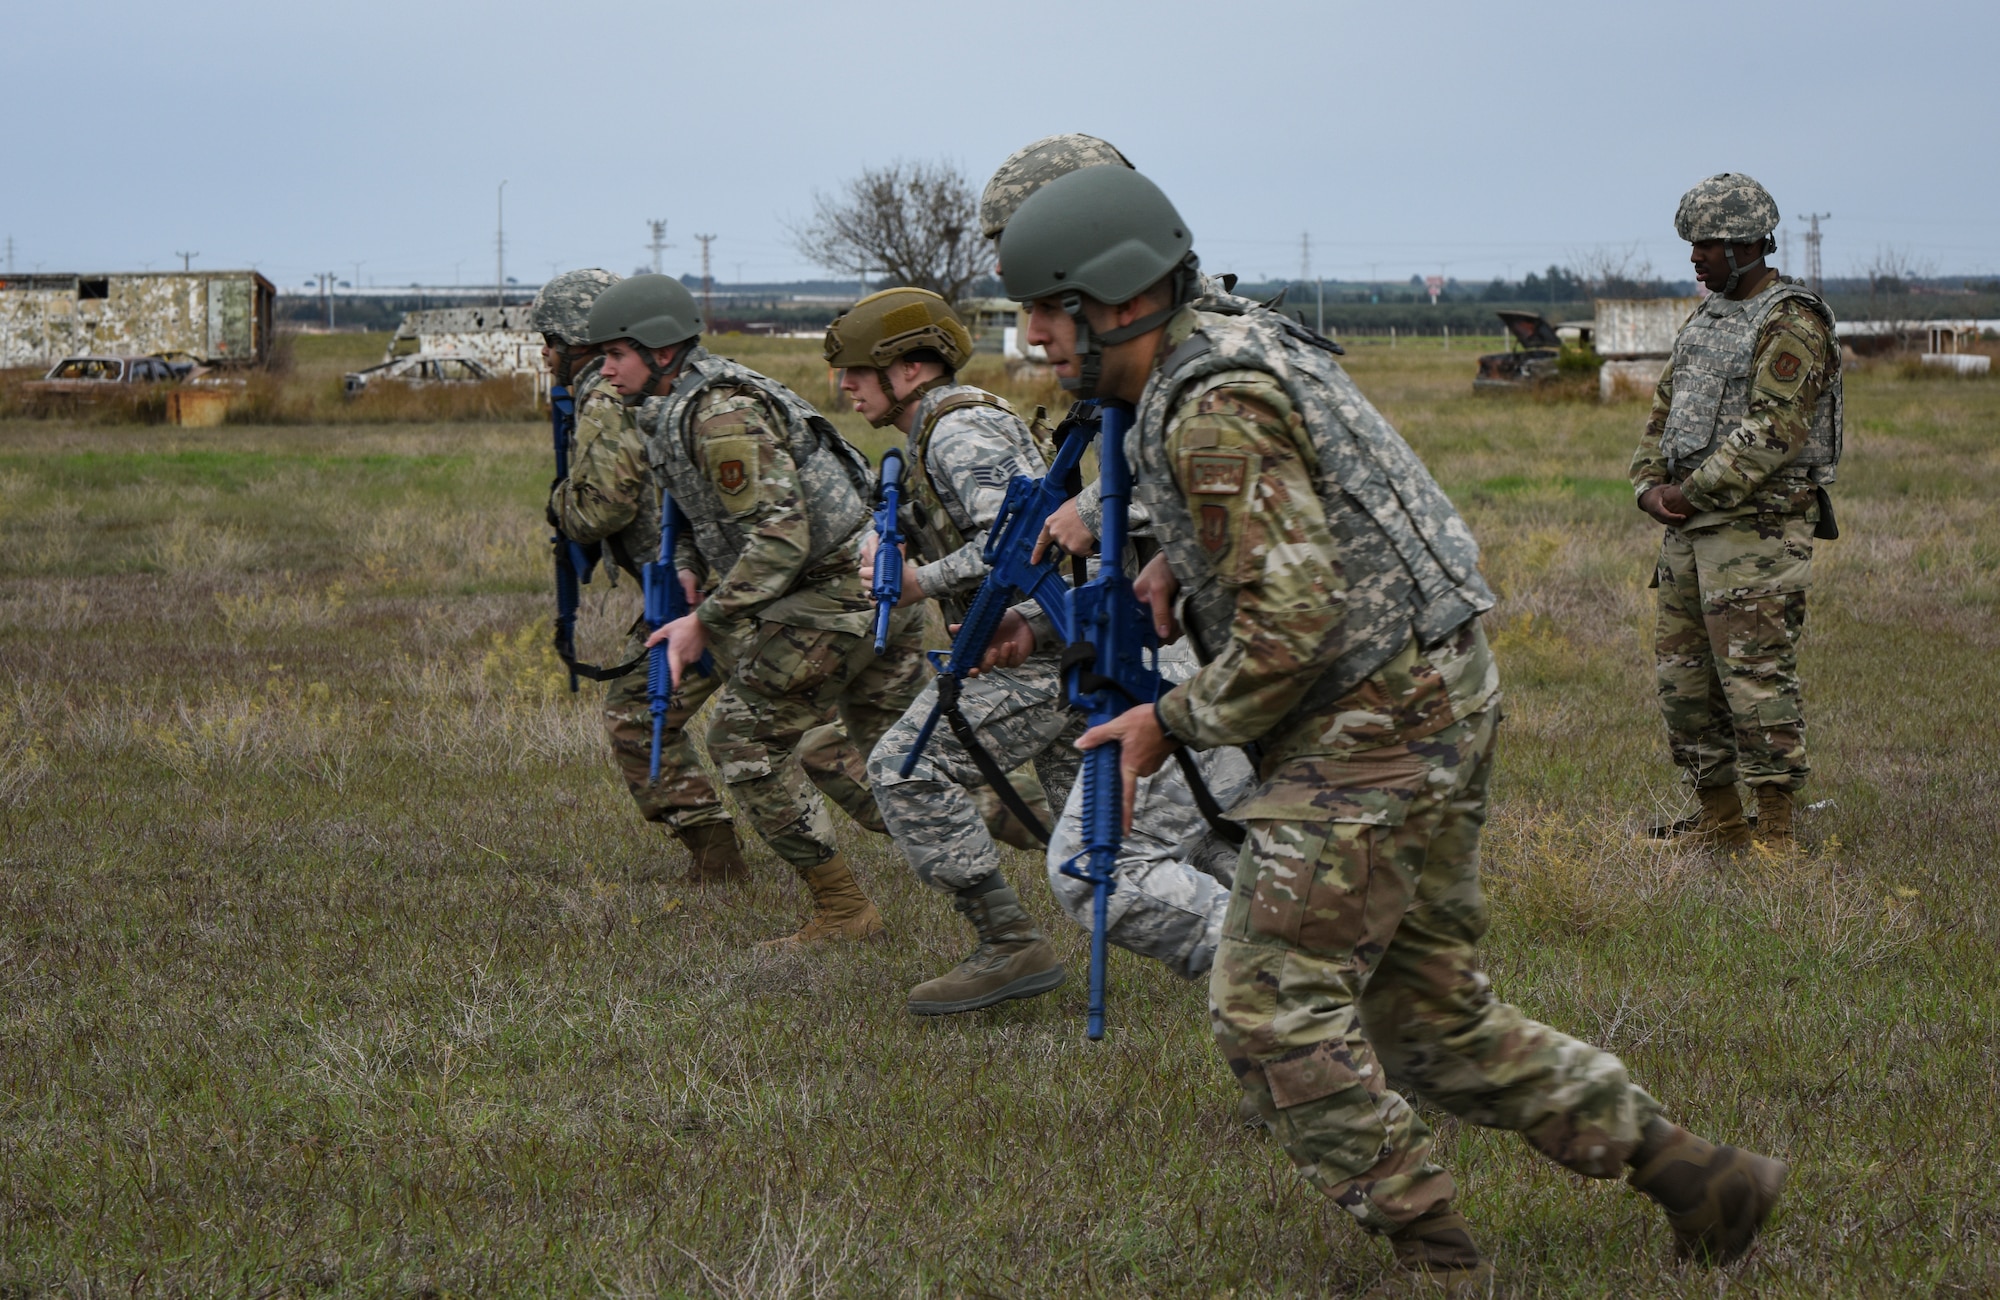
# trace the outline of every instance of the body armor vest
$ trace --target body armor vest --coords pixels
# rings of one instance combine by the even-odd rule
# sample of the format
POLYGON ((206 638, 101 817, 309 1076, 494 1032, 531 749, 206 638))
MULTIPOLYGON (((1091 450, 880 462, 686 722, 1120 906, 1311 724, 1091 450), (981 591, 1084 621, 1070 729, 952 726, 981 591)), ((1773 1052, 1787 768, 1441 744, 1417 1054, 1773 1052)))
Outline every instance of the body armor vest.
MULTIPOLYGON (((923 562, 936 562, 966 545, 966 533, 951 513, 929 472, 928 455, 933 435, 944 417, 952 412, 977 407, 987 407, 1015 416, 1006 401, 977 387, 959 385, 927 395, 928 407, 922 411, 923 418, 911 437, 908 464, 909 495, 908 528, 923 562)), ((1015 441, 1015 454, 1038 472, 1046 472, 1046 460, 1029 435, 1015 441)), ((936 596, 948 626, 964 618, 967 595, 936 596)))
MULTIPOLYGON (((1784 301, 1797 299, 1823 318, 1831 332, 1834 321, 1829 307, 1801 283, 1781 276, 1760 292, 1743 301, 1731 301, 1719 294, 1708 297, 1677 333, 1672 354, 1673 397, 1660 441, 1672 475, 1678 480, 1702 463, 1722 440, 1741 426, 1746 415, 1758 340, 1771 313, 1784 301)), ((1806 445, 1790 466, 1804 469, 1815 483, 1831 484, 1842 449, 1844 406, 1838 355, 1830 359, 1830 373, 1816 405, 1806 445)))
POLYGON ((701 395, 719 385, 750 388, 764 396, 784 423, 780 431, 798 471, 809 521, 808 569, 850 539, 871 514, 867 505, 873 476, 864 455, 843 439, 828 420, 783 384, 696 346, 667 394, 647 400, 639 418, 647 439, 648 461, 688 520, 695 545, 712 573, 718 577, 734 567, 745 546, 745 530, 723 505, 719 493, 696 462, 691 451, 692 416, 701 395))
POLYGON ((1416 639, 1420 647, 1433 648, 1496 601, 1479 571, 1478 543, 1418 457, 1360 392, 1319 337, 1272 311, 1200 312, 1197 331, 1169 355, 1149 382, 1126 446, 1138 497, 1151 512, 1153 530, 1182 586, 1182 620, 1202 661, 1212 661, 1228 644, 1235 613, 1235 593, 1220 583, 1187 504, 1176 487, 1166 445, 1166 420, 1192 385, 1225 371, 1260 371, 1279 384, 1305 423, 1317 461, 1309 466, 1347 584, 1341 651, 1289 715, 1300 718, 1343 698, 1416 639))

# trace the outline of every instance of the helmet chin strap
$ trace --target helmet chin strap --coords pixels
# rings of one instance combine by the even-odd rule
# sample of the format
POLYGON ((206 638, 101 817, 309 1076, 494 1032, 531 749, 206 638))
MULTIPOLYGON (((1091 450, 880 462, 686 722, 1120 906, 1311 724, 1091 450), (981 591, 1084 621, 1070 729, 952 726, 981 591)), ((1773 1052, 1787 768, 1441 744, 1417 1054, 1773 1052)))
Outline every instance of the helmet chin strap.
POLYGON ((888 367, 879 367, 874 370, 884 396, 889 399, 890 405, 882 416, 868 420, 872 428, 881 428, 893 425, 911 405, 927 393, 952 381, 952 375, 938 375, 917 384, 910 392, 899 398, 895 394, 888 367))
POLYGON ((1191 250, 1170 275, 1172 286, 1169 305, 1140 317, 1126 325, 1103 331, 1093 331, 1083 313, 1081 295, 1073 291, 1063 294, 1060 305, 1074 323, 1076 336, 1073 351, 1080 371, 1074 380, 1065 377, 1059 380, 1060 386, 1086 400, 1095 397, 1101 377, 1103 347, 1118 345, 1147 333, 1165 323, 1183 306, 1194 298, 1199 283, 1198 258, 1191 250))
MULTIPOLYGON (((1724 240, 1725 259, 1731 271, 1722 292, 1725 297, 1733 292, 1747 269, 1738 265, 1734 249, 1736 243, 1724 240)), ((1762 250, 1759 255, 1759 260, 1775 250, 1775 240, 1767 233, 1762 241, 1762 250)))
POLYGON ((677 374, 694 340, 690 340, 678 346, 671 365, 662 365, 658 359, 658 349, 640 347, 649 372, 649 379, 634 396, 641 400, 657 396, 662 382, 671 380, 677 374))

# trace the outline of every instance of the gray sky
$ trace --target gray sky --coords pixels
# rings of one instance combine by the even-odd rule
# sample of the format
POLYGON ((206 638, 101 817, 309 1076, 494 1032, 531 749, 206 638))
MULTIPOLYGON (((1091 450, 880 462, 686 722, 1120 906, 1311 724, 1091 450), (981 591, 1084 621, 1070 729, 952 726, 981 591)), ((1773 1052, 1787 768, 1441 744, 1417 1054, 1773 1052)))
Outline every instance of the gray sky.
POLYGON ((192 249, 203 267, 256 265, 284 288, 327 268, 377 284, 492 282, 496 187, 506 183, 508 272, 527 283, 579 264, 628 272, 645 259, 646 218, 669 219, 668 271, 698 267, 697 233, 714 233, 713 270, 722 281, 792 279, 820 274, 790 248, 785 226, 863 165, 944 157, 980 183, 1011 149, 1050 132, 1079 129, 1110 138, 1177 201, 1208 267, 1258 278, 1298 274, 1301 232, 1312 233, 1316 273, 1342 278, 1519 275, 1608 246, 1679 278, 1686 270, 1670 221, 1679 193, 1712 171, 1745 170, 1772 189, 1787 217, 1826 211, 1825 272, 1860 273, 1887 246, 1938 272, 2000 274, 2000 100, 1993 73, 2000 7, 1989 3, 1491 3, 1003 3, 975 6, 639 2, 561 5, 212 0, 165 8, 116 0, 90 6, 16 5, 7 19, 0 222, 20 271, 167 268, 192 249))

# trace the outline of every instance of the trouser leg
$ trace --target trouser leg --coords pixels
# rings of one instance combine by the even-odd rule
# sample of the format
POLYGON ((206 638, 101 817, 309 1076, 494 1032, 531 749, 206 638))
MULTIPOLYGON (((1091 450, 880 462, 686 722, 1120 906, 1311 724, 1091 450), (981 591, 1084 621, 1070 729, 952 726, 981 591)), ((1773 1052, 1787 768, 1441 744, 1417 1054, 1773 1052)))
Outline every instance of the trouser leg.
MULTIPOLYGON (((998 850, 968 790, 985 782, 970 754, 941 720, 908 777, 901 776, 901 766, 935 700, 937 687, 932 681, 884 732, 870 756, 869 777, 884 821, 921 880, 935 888, 955 893, 981 884, 999 868, 998 850)), ((986 674, 965 682, 960 698, 960 711, 1002 771, 1010 771, 1035 757, 1063 732, 1070 720, 1055 702, 1059 691, 1053 666, 1037 662, 1016 670, 986 674)))
POLYGON ((1478 873, 1478 838, 1486 816, 1487 786, 1492 766, 1489 730, 1486 752, 1474 761, 1470 779, 1441 803, 1426 844, 1407 844, 1418 882, 1413 901, 1366 986, 1360 1005, 1363 1029, 1394 1083, 1474 1124, 1518 1132, 1543 1154, 1577 1172, 1598 1179, 1618 1176, 1659 1106, 1649 1095, 1631 1083, 1618 1057, 1529 1019, 1518 1008, 1497 1000, 1475 950, 1488 925, 1478 873))
POLYGON ((1748 522, 1703 532, 1692 544, 1703 597, 1701 608, 1720 693, 1724 698, 1740 777, 1747 785, 1801 789, 1809 772, 1797 657, 1804 629, 1813 542, 1810 524, 1801 519, 1759 517, 1754 526, 1748 522))
MULTIPOLYGON (((1116 866, 1116 886, 1107 904, 1107 939, 1111 944, 1161 962, 1185 978, 1205 977, 1212 968, 1230 896, 1236 853, 1206 822, 1177 763, 1170 762, 1154 775, 1140 780, 1131 827, 1122 840, 1116 866)), ((1083 850, 1083 789, 1073 786, 1046 855, 1050 887, 1062 908, 1080 927, 1091 928, 1094 890, 1088 883, 1063 874, 1060 869, 1083 850)), ((1239 749, 1203 751, 1196 759, 1205 781, 1220 806, 1226 809, 1255 785, 1255 774, 1239 749)))
MULTIPOLYGON (((694 738, 689 733, 690 721, 720 685, 718 675, 685 677, 664 718, 659 780, 651 778, 652 719, 647 674, 643 665, 607 684, 602 717, 615 761, 643 818, 680 830, 730 822, 730 817, 697 754, 694 738)), ((629 638, 624 651, 628 659, 643 652, 643 637, 629 638)))
POLYGON ((1734 785, 1737 778, 1735 731, 1716 667, 1693 546, 1679 530, 1667 530, 1659 563, 1655 630, 1656 688, 1673 760, 1696 789, 1734 785))

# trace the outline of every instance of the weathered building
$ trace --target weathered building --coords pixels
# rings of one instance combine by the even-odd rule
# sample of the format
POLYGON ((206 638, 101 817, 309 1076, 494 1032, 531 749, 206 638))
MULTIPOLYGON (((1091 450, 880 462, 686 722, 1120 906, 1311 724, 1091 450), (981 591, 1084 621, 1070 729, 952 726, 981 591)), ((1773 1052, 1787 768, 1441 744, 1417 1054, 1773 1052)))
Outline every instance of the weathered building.
POLYGON ((1596 353, 1605 360, 1599 372, 1600 395, 1606 400, 1626 394, 1650 396, 1663 373, 1679 329, 1701 302, 1696 296, 1648 299, 1597 299, 1594 305, 1593 340, 1596 353))
POLYGON ((185 271, 132 273, 15 275, 0 278, 0 367, 48 367, 72 355, 183 353, 206 366, 255 365, 268 359, 273 337, 274 286, 256 271, 185 271))
POLYGON ((384 361, 412 352, 450 354, 473 359, 495 375, 524 375, 538 378, 545 374, 540 355, 542 337, 533 327, 531 304, 498 306, 440 308, 408 312, 389 342, 384 361))

